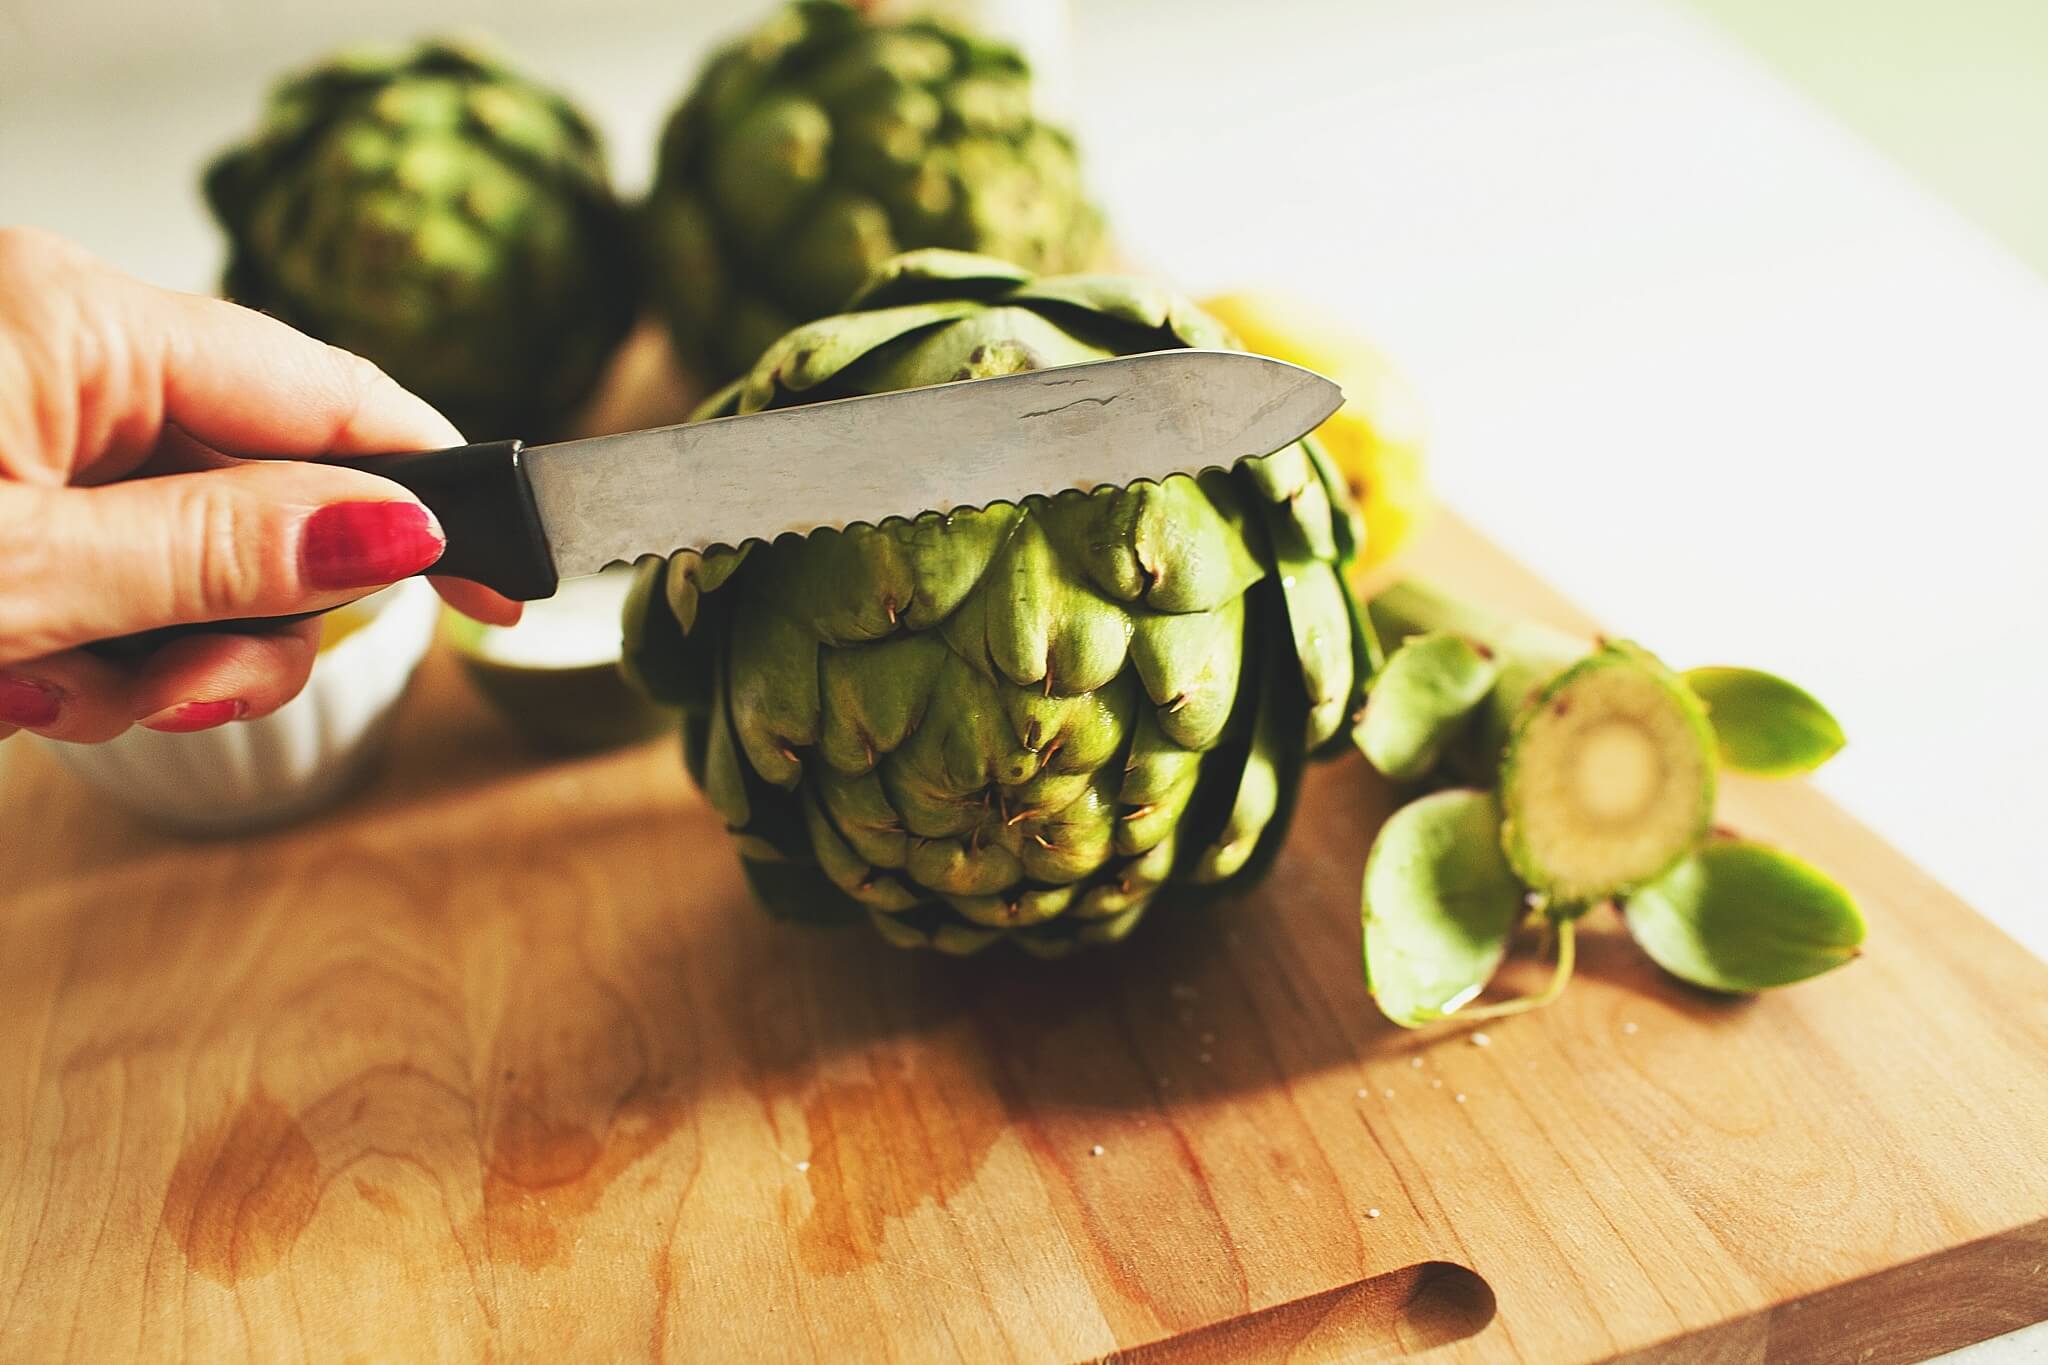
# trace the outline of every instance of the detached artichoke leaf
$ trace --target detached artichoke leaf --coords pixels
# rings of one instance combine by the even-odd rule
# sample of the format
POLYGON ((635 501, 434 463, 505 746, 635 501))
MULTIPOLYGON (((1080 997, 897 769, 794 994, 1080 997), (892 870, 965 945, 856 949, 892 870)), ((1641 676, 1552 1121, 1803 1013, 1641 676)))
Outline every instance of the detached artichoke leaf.
POLYGON ((1384 1015, 1402 1027, 1417 1028, 1447 1016, 1479 995, 1498 969, 1524 904, 1524 893, 1501 849, 1501 810, 1490 792, 1454 788, 1422 797, 1396 810, 1379 832, 1367 857, 1362 904, 1365 980, 1384 1015))
POLYGON ((1358 732, 1358 743, 1368 762, 1393 781, 1416 781, 1436 770, 1446 748, 1471 721, 1498 679, 1498 666, 1461 635, 1432 633, 1410 637, 1395 651, 1373 683, 1358 732))
POLYGON ((1746 840, 1712 840, 1657 880, 1634 891, 1623 904, 1630 933, 1649 956, 1672 975, 1706 989, 1730 993, 1749 993, 1802 981, 1833 969, 1856 957, 1865 936, 1865 921, 1850 893, 1824 873, 1790 854, 1746 840))
POLYGON ((1733 770, 1768 776, 1798 775, 1817 769, 1844 746, 1846 738, 1838 722, 1818 700, 1797 685, 1767 672, 1737 667, 1701 667, 1683 673, 1683 681, 1706 706, 1722 763, 1733 770))

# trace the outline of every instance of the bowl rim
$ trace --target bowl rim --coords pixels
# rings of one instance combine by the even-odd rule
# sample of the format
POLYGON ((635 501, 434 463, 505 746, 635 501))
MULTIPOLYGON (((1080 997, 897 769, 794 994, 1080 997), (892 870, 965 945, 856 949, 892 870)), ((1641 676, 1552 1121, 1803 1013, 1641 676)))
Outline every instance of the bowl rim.
POLYGON ((367 609, 370 618, 362 626, 316 656, 316 668, 323 664, 331 670, 354 665, 365 655, 380 657, 402 644, 407 634, 420 633, 425 636, 415 653, 423 656, 431 641, 431 631, 419 632, 422 617, 431 620, 438 595, 424 578, 412 577, 390 585, 346 605, 367 609))

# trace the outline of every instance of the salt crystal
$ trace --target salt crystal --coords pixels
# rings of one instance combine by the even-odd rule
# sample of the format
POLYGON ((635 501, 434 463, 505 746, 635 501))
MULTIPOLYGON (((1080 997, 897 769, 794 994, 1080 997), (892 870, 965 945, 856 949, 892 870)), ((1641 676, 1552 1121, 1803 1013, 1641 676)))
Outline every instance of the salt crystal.
POLYGON ((1454 1097, 1455 1103, 1464 1104, 1467 1100, 1467 1096, 1463 1093, 1456 1093, 1454 1097))
POLYGON ((1632 1035, 1636 1033, 1638 1028, 1637 1024, 1632 1021, 1625 1021, 1621 1026, 1622 1033, 1626 1035, 1632 1035))
POLYGON ((800 1173, 805 1173, 810 1169, 811 1163, 807 1160, 794 1163, 795 1170, 800 1173))
POLYGON ((1391 1088, 1387 1088, 1384 1092, 1384 1097, 1388 1099, 1393 1099, 1395 1096, 1395 1091, 1391 1088))
POLYGON ((1381 1217, 1381 1210, 1376 1207, 1367 1209, 1367 1214, 1368 1218, 1376 1219, 1381 1217))
POLYGON ((1208 1064, 1212 1062, 1213 1058, 1210 1052, 1205 1051, 1199 1054, 1199 1060, 1204 1064, 1208 1064))
POLYGON ((1443 1085, 1442 1079, 1432 1079, 1431 1083, 1432 1089, 1441 1089, 1443 1085))
POLYGON ((1215 1039, 1215 1033, 1206 1031, 1200 1035, 1200 1041, 1205 1045, 1214 1043, 1215 1039))
POLYGON ((1410 1064, 1412 1069, 1420 1069, 1424 1063, 1419 1055, 1411 1058, 1410 1064))
POLYGON ((1102 1144, 1094 1144, 1091 1149, 1091 1156, 1098 1157, 1104 1155, 1105 1149, 1102 1144))
POLYGON ((1482 1047, 1486 1047, 1490 1045, 1491 1039, 1489 1035, 1482 1031, 1477 1031, 1471 1037, 1471 1041, 1475 1046, 1482 1047))
POLYGON ((1358 1088, 1355 1093, 1356 1098, 1363 1099, 1368 1098, 1368 1091, 1364 1088, 1358 1088))

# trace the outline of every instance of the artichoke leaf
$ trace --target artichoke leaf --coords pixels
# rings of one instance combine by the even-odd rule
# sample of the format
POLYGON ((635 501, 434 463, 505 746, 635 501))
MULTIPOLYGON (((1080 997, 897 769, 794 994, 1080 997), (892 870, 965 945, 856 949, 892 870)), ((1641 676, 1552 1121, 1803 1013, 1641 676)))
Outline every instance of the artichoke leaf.
POLYGON ((877 269, 846 305, 849 315, 938 301, 949 305, 962 304, 969 308, 1004 296, 1032 279, 1031 273, 1007 261, 991 256, 944 249, 924 249, 905 252, 877 269))
POLYGON ((804 393, 829 382, 885 344, 914 333, 937 328, 978 311, 977 305, 963 300, 950 300, 847 315, 795 328, 769 347, 739 388, 736 412, 751 413, 777 406, 779 397, 804 393))
POLYGON ((890 802, 878 773, 868 773, 852 776, 834 771, 819 775, 818 796, 837 831, 858 856, 873 867, 899 870, 907 865, 910 836, 899 813, 890 802))
POLYGON ((1041 685, 1049 695, 1073 694, 1103 687, 1122 670, 1129 648, 1133 623, 1122 605, 1102 596, 1078 567, 1060 556, 1043 528, 1035 499, 995 558, 981 592, 987 654, 1002 675, 1017 685, 1041 685))
POLYGON ((824 647, 819 654, 819 682, 822 710, 821 757, 835 770, 849 775, 867 772, 885 755, 897 750, 922 720, 948 651, 943 639, 935 633, 909 633, 892 639, 842 648, 824 647))
POLYGON ((1813 771, 1839 751, 1847 741, 1837 720, 1817 699, 1790 681, 1759 670, 1731 667, 1692 668, 1681 675, 1682 681, 1706 706, 1722 764, 1737 771, 1770 776, 1791 776, 1813 771))
POLYGON ((1255 721, 1247 750, 1238 765, 1234 797, 1222 828, 1197 855, 1191 879, 1204 884, 1220 883, 1236 875, 1248 863, 1279 807, 1283 775, 1291 769, 1287 756, 1300 754, 1298 734, 1281 734, 1289 708, 1282 703, 1281 665, 1271 637, 1248 631, 1248 639, 1265 643, 1259 666, 1255 721))
POLYGON ((816 744, 820 738, 819 641, 803 624, 785 613, 777 600, 750 592, 744 608, 734 614, 729 629, 731 659, 727 701, 741 747, 753 770, 777 787, 794 788, 804 768, 798 750, 816 744))
POLYGON ((1130 660, 1156 709, 1156 723, 1173 743, 1186 750, 1207 750, 1218 742, 1235 706, 1244 658, 1246 598, 1238 595, 1211 611, 1181 614, 1145 613, 1135 617, 1130 660))
POLYGON ((1341 732, 1353 700, 1355 680, 1354 633, 1346 585, 1334 564, 1316 556, 1300 535, 1298 524, 1277 507, 1267 503, 1266 516, 1275 559, 1276 572, 1301 681, 1308 700, 1304 747, 1314 751, 1341 732))
POLYGON ((878 873, 838 833, 814 794, 805 793, 804 808, 811 847, 821 870, 847 896, 867 907, 891 913, 909 910, 922 899, 898 878, 878 873))
POLYGON ((1396 650, 1372 685, 1356 739, 1367 760, 1383 775, 1395 781, 1416 781, 1436 768, 1446 748, 1472 720, 1498 680, 1498 666, 1462 635, 1443 632, 1411 636, 1396 650))
POLYGON ((1023 822, 1020 853, 1025 875, 1033 881, 1061 885, 1079 881, 1104 865, 1114 853, 1115 799, 1109 775, 1098 773, 1079 795, 1061 808, 1023 822))
POLYGON ((1396 810, 1377 834, 1367 858, 1362 903, 1364 965, 1367 983, 1382 1013, 1401 1027, 1416 1028, 1448 1015, 1479 995, 1500 965, 1524 902, 1524 893, 1501 849, 1501 810, 1490 792, 1455 789, 1426 795, 1396 810))
POLYGON ((1623 903, 1630 935, 1661 968, 1694 985, 1726 993, 1748 993, 1798 982, 1834 969, 1858 955, 1866 927, 1855 901, 1843 887, 1811 865, 1777 849, 1743 840, 1717 840, 1707 843, 1656 880, 1634 890, 1623 903))

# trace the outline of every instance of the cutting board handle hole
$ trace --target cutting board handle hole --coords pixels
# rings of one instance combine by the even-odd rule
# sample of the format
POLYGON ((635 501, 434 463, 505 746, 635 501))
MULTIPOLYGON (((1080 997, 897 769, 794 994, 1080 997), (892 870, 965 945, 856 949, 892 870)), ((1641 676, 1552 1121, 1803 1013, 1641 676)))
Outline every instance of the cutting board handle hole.
POLYGON ((1361 1361, 1391 1360, 1476 1335, 1496 1316, 1496 1294, 1484 1278, 1469 1268, 1446 1260, 1421 1262, 1109 1356, 1124 1365, 1208 1365, 1255 1359, 1293 1359, 1295 1354, 1361 1361))

